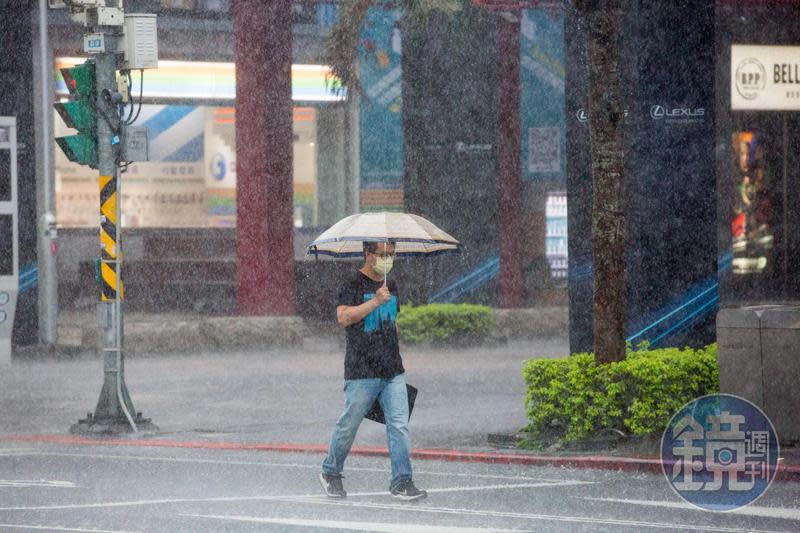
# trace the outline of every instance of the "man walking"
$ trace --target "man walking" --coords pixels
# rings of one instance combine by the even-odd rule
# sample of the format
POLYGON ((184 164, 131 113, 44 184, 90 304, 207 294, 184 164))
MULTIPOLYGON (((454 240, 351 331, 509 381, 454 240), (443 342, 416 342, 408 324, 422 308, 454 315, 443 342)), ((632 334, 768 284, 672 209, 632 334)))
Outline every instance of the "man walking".
POLYGON ((364 262, 361 269, 343 283, 338 297, 337 322, 346 329, 345 384, 345 408, 333 431, 328 454, 323 463, 320 481, 328 497, 343 498, 347 495, 342 483, 343 466, 361 422, 377 398, 384 413, 392 474, 390 488, 392 496, 399 499, 414 500, 426 497, 427 493, 416 488, 412 480, 412 471, 409 454, 410 448, 408 399, 403 365, 399 350, 396 321, 399 309, 396 286, 394 282, 385 283, 386 276, 392 268, 395 248, 393 243, 365 242, 363 246, 364 262))

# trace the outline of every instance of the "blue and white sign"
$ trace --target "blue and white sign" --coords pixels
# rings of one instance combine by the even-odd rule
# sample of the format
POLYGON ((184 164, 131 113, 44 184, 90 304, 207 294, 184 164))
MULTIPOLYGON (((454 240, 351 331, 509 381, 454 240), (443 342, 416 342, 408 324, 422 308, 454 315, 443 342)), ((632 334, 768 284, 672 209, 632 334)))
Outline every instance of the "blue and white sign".
POLYGON ((84 51, 91 54, 102 53, 106 51, 105 43, 105 39, 103 34, 88 34, 84 36, 84 51))
POLYGON ((712 511, 729 511, 751 504, 764 494, 775 477, 779 452, 778 438, 772 423, 758 407, 744 398, 726 394, 715 394, 701 397, 687 404, 674 415, 662 436, 661 449, 662 469, 673 490, 684 500, 699 508, 712 511))

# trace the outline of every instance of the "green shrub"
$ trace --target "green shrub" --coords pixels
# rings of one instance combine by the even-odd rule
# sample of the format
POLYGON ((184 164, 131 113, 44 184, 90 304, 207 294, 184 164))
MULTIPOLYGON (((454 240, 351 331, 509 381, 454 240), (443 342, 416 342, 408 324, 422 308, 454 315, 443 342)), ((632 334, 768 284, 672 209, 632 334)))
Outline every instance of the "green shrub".
POLYGON ((491 333, 494 323, 491 307, 469 304, 429 304, 415 307, 406 305, 401 308, 398 318, 398 326, 401 341, 409 343, 420 343, 469 342, 485 338, 491 333))
POLYGON ((717 392, 719 387, 715 343, 703 349, 696 350, 671 348, 651 350, 646 347, 637 351, 628 350, 627 358, 620 362, 596 366, 593 354, 581 353, 562 359, 537 359, 526 361, 523 367, 523 376, 528 387, 525 403, 531 431, 559 431, 566 440, 588 438, 603 429, 614 428, 631 435, 647 435, 663 431, 673 414, 686 403, 700 396, 717 392))

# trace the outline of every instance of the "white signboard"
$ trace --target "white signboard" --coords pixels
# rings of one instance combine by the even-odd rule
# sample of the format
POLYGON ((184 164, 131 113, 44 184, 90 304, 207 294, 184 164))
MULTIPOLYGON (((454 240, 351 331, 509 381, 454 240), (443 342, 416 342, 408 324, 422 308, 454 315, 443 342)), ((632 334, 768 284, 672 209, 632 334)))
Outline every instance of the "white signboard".
POLYGON ((528 129, 528 171, 532 173, 555 173, 561 171, 561 129, 557 127, 534 127, 528 129))
POLYGON ((800 110, 800 46, 775 46, 731 45, 731 110, 800 110))

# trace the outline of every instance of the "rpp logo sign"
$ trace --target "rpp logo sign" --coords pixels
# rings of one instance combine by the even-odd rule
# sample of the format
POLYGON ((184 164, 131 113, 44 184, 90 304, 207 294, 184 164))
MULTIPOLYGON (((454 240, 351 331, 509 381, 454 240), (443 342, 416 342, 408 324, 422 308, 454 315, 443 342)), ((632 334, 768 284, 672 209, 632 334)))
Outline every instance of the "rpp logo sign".
POLYGON ((735 73, 735 81, 737 92, 744 98, 748 100, 754 100, 766 85, 766 71, 762 63, 754 58, 749 58, 742 61, 737 67, 735 73))

